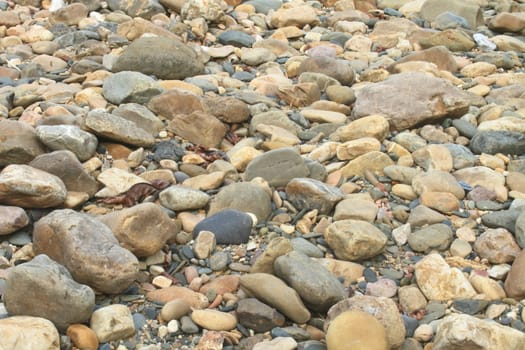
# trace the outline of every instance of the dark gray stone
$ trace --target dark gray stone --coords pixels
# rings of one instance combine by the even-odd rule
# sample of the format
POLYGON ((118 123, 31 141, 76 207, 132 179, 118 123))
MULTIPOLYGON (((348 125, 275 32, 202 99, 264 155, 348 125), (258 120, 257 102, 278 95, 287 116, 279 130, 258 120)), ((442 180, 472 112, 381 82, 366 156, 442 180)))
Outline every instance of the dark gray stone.
POLYGON ((450 227, 444 224, 434 224, 414 232, 411 232, 408 236, 408 245, 414 250, 418 252, 428 252, 434 249, 442 251, 449 247, 453 239, 453 233, 450 227))
POLYGON ((523 212, 523 208, 515 208, 512 209, 494 212, 486 214, 481 217, 482 223, 488 227, 493 228, 504 228, 508 230, 513 233, 515 233, 516 223, 519 215, 523 212))
POLYGON ((198 223, 193 230, 193 238, 196 238, 200 231, 209 231, 215 234, 217 244, 239 244, 248 242, 252 226, 252 220, 250 216, 238 210, 232 209, 226 209, 209 216, 198 223))
POLYGON ((503 131, 481 131, 475 134, 470 143, 470 149, 477 154, 485 153, 489 154, 504 153, 502 154, 520 155, 525 153, 525 135, 519 132, 503 131))
POLYGON ((263 333, 268 331, 275 327, 283 326, 285 321, 285 317, 275 309, 265 304, 254 298, 249 298, 245 299, 241 299, 238 304, 237 309, 237 315, 240 324, 247 328, 252 329, 257 333, 263 333))
POLYGON ((232 45, 238 47, 251 47, 256 40, 250 35, 241 31, 233 30, 228 30, 221 33, 217 38, 219 42, 224 45, 232 45))
POLYGON ((455 299, 452 305, 455 309, 462 313, 471 315, 475 315, 481 313, 486 308, 488 304, 488 300, 470 299, 455 299))
POLYGON ((318 247, 309 241, 301 237, 298 237, 291 239, 291 245, 292 243, 293 250, 300 252, 310 257, 319 258, 323 258, 324 256, 324 252, 318 247))

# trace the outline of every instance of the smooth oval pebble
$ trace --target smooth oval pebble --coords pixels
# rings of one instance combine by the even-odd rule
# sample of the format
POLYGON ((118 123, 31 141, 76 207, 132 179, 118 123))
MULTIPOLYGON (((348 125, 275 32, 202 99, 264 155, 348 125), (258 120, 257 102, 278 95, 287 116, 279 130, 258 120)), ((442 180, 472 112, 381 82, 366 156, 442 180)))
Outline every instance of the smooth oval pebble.
POLYGON ((179 320, 182 316, 186 315, 190 312, 191 308, 185 300, 181 299, 176 299, 171 301, 170 301, 163 306, 160 313, 161 318, 165 321, 168 322, 172 320, 179 320))
POLYGON ((97 337, 94 331, 90 328, 84 325, 80 324, 73 324, 68 327, 66 333, 67 335, 75 345, 77 348, 85 350, 98 350, 99 342, 97 337))
POLYGON ((227 331, 231 330, 235 328, 237 324, 237 318, 232 314, 211 309, 197 310, 194 309, 191 315, 191 320, 201 327, 209 330, 222 331, 227 331))

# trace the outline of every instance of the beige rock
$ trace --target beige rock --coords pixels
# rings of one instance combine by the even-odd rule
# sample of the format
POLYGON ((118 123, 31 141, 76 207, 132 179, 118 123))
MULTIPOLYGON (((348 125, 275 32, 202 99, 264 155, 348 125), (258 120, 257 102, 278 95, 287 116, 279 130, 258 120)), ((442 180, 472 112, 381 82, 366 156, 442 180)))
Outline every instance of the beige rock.
POLYGON ((328 141, 321 144, 313 150, 308 154, 308 158, 313 160, 317 160, 318 162, 322 163, 335 157, 337 148, 341 145, 337 142, 332 142, 328 141))
POLYGON ((525 297, 525 275, 524 271, 525 267, 525 250, 522 250, 520 254, 516 258, 514 261, 505 281, 505 285, 504 285, 506 293, 510 297, 521 299, 525 297))
POLYGON ((226 173, 221 171, 217 171, 209 174, 204 174, 195 176, 184 180, 183 185, 193 188, 193 189, 205 191, 219 188, 222 184, 224 180, 226 173))
POLYGON ((289 252, 293 250, 290 240, 283 237, 277 237, 272 239, 266 248, 262 253, 255 261, 251 268, 250 273, 263 273, 274 274, 273 263, 277 257, 284 255, 289 252))
POLYGON ((427 306, 427 301, 425 297, 417 286, 413 285, 403 286, 398 289, 399 302, 404 312, 411 313, 417 310, 423 309, 427 306))
POLYGON ((503 288, 498 282, 488 277, 483 276, 475 273, 472 273, 469 280, 472 285, 477 292, 483 295, 486 300, 500 300, 505 298, 506 296, 505 290, 503 288))
POLYGON ((497 130, 510 131, 522 133, 525 133, 525 119, 516 117, 508 116, 510 117, 503 117, 493 120, 488 120, 483 122, 478 125, 478 131, 497 130))
POLYGON ((314 24, 317 20, 317 15, 313 7, 304 5, 306 6, 300 6, 288 8, 282 8, 277 11, 271 16, 270 21, 271 25, 275 28, 279 28, 289 26, 296 26, 301 28, 305 25, 310 24, 314 24))
POLYGON ((24 164, 30 162, 35 156, 45 153, 45 148, 37 136, 35 129, 26 123, 12 120, 3 120, 0 124, 0 134, 4 136, 0 141, 0 166, 6 166, 10 164, 20 163, 24 164))
POLYGON ((342 124, 346 122, 347 116, 342 113, 330 111, 321 110, 313 109, 304 109, 300 112, 305 118, 312 122, 329 123, 342 124))
POLYGON ((452 193, 440 192, 427 191, 422 193, 420 197, 420 204, 436 210, 440 212, 449 214, 459 209, 460 207, 460 203, 458 199, 452 193))
POLYGON ((278 126, 259 123, 255 129, 266 136, 270 138, 270 142, 276 142, 291 146, 298 144, 301 142, 299 138, 292 133, 285 129, 278 126))
POLYGON ((388 339, 385 328, 375 317, 366 312, 355 310, 341 313, 331 322, 326 334, 326 341, 327 345, 330 350, 337 350, 358 349, 363 350, 367 349, 372 350, 384 350, 389 349, 388 339))
POLYGON ((107 186, 97 193, 96 196, 101 197, 106 197, 115 196, 122 193, 126 192, 128 190, 134 185, 138 183, 147 183, 146 180, 129 172, 114 167, 103 171, 98 175, 97 180, 107 186))
POLYGON ((53 323, 43 318, 26 316, 13 316, 0 320, 0 336, 2 349, 20 349, 43 350, 56 350, 60 349, 60 339, 59 334, 53 323))
POLYGON ((369 115, 353 121, 346 125, 339 128, 333 133, 330 136, 330 140, 344 142, 367 137, 372 137, 382 141, 385 139, 389 132, 389 125, 387 120, 384 116, 378 115, 369 115))
POLYGON ((496 44, 498 50, 503 51, 508 51, 523 52, 525 49, 525 45, 522 41, 517 38, 507 35, 497 35, 490 38, 491 41, 496 44))
POLYGON ((195 240, 193 250, 197 258, 204 259, 208 258, 212 254, 215 249, 216 244, 215 235, 213 232, 207 231, 200 231, 198 235, 195 240))
POLYGON ((501 32, 519 32, 525 29, 525 17, 522 12, 511 13, 507 12, 499 13, 490 20, 489 24, 489 28, 501 32))
POLYGON ((455 298, 472 298, 476 293, 472 286, 467 279, 459 269, 450 267, 440 255, 435 253, 428 255, 418 262, 415 267, 415 274, 419 288, 429 300, 449 300, 455 298))
POLYGON ((67 193, 64 183, 56 176, 27 165, 21 165, 13 164, 5 167, 0 173, 0 201, 4 204, 29 208, 46 208, 60 205, 65 201, 67 193))
POLYGON ((525 340, 525 335, 521 332, 510 327, 503 326, 496 322, 478 319, 476 317, 464 314, 455 314, 444 318, 438 327, 433 344, 433 350, 448 350, 456 348, 461 348, 466 349, 470 348, 487 349, 523 349, 523 343, 525 340))
POLYGON ((196 308, 191 314, 191 319, 198 325, 205 329, 211 330, 222 331, 227 331, 231 330, 235 328, 237 324, 237 318, 233 314, 211 309, 197 310, 196 308))
POLYGON ((362 155, 352 160, 346 165, 341 169, 344 176, 348 177, 348 178, 356 175, 363 176, 366 170, 377 173, 381 175, 383 174, 383 169, 388 166, 395 164, 390 157, 384 153, 377 151, 373 151, 362 155))
POLYGON ((190 307, 199 309, 207 307, 209 303, 208 299, 203 294, 195 292, 188 288, 179 286, 170 286, 170 287, 153 291, 146 294, 146 299, 157 302, 166 303, 176 299, 183 299, 190 307))
POLYGON ((93 330, 86 326, 82 324, 71 324, 67 329, 66 333, 76 347, 80 349, 91 350, 98 350, 99 342, 97 336, 93 330))
POLYGON ((335 276, 344 278, 344 285, 348 287, 352 283, 358 280, 363 276, 364 266, 360 264, 352 262, 328 258, 311 258, 323 266, 335 276))
POLYGON ((484 187, 496 193, 498 201, 505 201, 508 196, 508 191, 505 186, 505 178, 502 174, 484 166, 478 166, 461 169, 451 174, 459 181, 463 181, 473 187, 478 186, 484 187))
POLYGON ((335 222, 337 221, 349 219, 366 221, 371 223, 375 220, 378 210, 377 206, 371 199, 361 199, 361 196, 359 194, 355 195, 350 194, 345 196, 345 199, 338 203, 335 208, 335 212, 333 217, 335 222))
POLYGON ((437 144, 431 144, 426 146, 419 149, 412 153, 412 156, 416 164, 420 166, 426 170, 439 170, 447 172, 451 171, 453 167, 453 159, 451 154, 447 147, 437 144))
POLYGON ((191 311, 191 307, 188 304, 184 299, 175 299, 168 302, 161 308, 160 316, 164 321, 168 322, 172 320, 177 320, 186 315, 191 311))
POLYGON ((105 343, 109 341, 125 339, 135 334, 135 329, 131 313, 127 306, 120 304, 113 304, 111 305, 102 307, 93 312, 90 323, 90 328, 96 333, 99 342, 105 343))
POLYGON ((440 192, 451 193, 459 199, 463 199, 466 194, 455 178, 449 173, 437 170, 432 170, 424 173, 420 173, 414 176, 412 180, 412 186, 415 192, 420 195, 423 193, 428 191, 433 192, 440 192))
POLYGON ((25 227, 29 222, 29 218, 26 213, 22 208, 13 206, 4 206, 0 205, 0 235, 10 234, 16 231, 21 228, 25 227))
POLYGON ((470 78, 474 78, 480 76, 486 76, 491 74, 495 72, 497 68, 494 64, 489 63, 485 62, 477 62, 468 65, 462 68, 460 72, 465 76, 470 78))
POLYGON ((357 157, 362 155, 373 151, 377 151, 377 152, 381 150, 381 145, 380 141, 375 138, 371 137, 365 137, 345 142, 337 146, 337 158, 340 160, 351 160, 357 157))
POLYGON ((262 154, 263 152, 253 147, 249 146, 245 146, 234 151, 229 152, 230 161, 238 171, 244 171, 249 163, 256 157, 262 154))
POLYGON ((209 147, 218 147, 223 138, 226 133, 226 127, 221 121, 212 115, 202 111, 194 111, 187 115, 179 114, 175 115, 168 123, 167 129, 174 132, 179 136, 193 143, 203 145, 209 147))
POLYGON ((488 229, 475 240, 474 249, 479 256, 488 260, 490 263, 494 264, 511 263, 520 254, 521 250, 514 237, 510 232, 503 228, 498 228, 494 229, 488 229))

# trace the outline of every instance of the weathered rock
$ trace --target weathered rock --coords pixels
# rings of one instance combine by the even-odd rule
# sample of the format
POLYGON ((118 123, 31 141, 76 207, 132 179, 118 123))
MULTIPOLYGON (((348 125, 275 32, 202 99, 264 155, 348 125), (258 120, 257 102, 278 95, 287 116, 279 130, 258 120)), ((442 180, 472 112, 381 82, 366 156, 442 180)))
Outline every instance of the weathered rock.
POLYGON ((138 272, 138 262, 135 256, 127 250, 119 246, 118 242, 108 227, 90 216, 67 209, 63 210, 56 210, 39 220, 35 225, 33 233, 33 248, 36 254, 45 254, 67 268, 75 280, 88 285, 99 291, 111 294, 120 293, 134 281, 138 272))
POLYGON ((63 182, 57 176, 27 165, 12 164, 5 167, 0 173, 0 203, 10 205, 19 206, 25 208, 45 208, 57 206, 63 203, 67 195, 67 191, 63 182))
POLYGON ((423 252, 428 252, 432 250, 444 251, 449 247, 453 239, 453 233, 449 226, 442 224, 435 224, 425 227, 417 231, 411 232, 408 236, 408 244, 414 251, 423 252))
POLYGON ((114 340, 122 340, 135 334, 135 329, 132 316, 130 311, 126 305, 118 304, 113 304, 97 309, 92 315, 90 323, 90 327, 96 334, 100 342, 105 343, 114 340))
POLYGON ((470 143, 470 147, 474 153, 479 154, 483 153, 492 154, 502 153, 505 154, 523 154, 525 151, 525 137, 522 133, 509 131, 497 130, 490 130, 488 131, 480 131, 475 134, 470 143))
POLYGON ((289 26, 293 26, 302 27, 308 24, 315 24, 317 20, 317 15, 313 7, 309 6, 298 6, 285 9, 286 8, 282 8, 275 12, 273 14, 270 19, 270 22, 273 27, 278 28, 289 26))
POLYGON ((525 273, 524 275, 525 267, 525 250, 522 250, 518 256, 515 259, 505 281, 505 291, 509 297, 520 299, 525 297, 525 273))
POLYGON ((61 151, 56 151, 40 155, 34 158, 29 164, 30 166, 54 175, 60 178, 66 187, 68 191, 80 192, 84 192, 91 196, 95 194, 99 189, 99 185, 95 179, 85 170, 82 164, 72 152, 67 150, 63 150, 61 151))
POLYGON ((162 89, 154 79, 142 73, 131 71, 123 70, 118 73, 112 75, 104 80, 103 89, 103 96, 109 101, 117 105, 121 103, 138 103, 140 104, 148 102, 152 97, 161 93, 162 89))
POLYGON ((347 177, 351 177, 356 175, 363 176, 366 170, 377 173, 381 175, 383 174, 383 169, 389 166, 394 165, 394 161, 386 154, 382 152, 377 151, 373 151, 362 155, 352 160, 346 165, 341 169, 343 175, 347 177))
POLYGON ((224 14, 224 12, 227 8, 227 3, 222 0, 192 0, 185 2, 181 9, 181 15, 184 20, 190 20, 202 17, 206 20, 211 22, 215 22, 221 19, 224 14))
POLYGON ((19 229, 24 227, 29 224, 29 218, 24 210, 24 209, 14 206, 0 206, 0 235, 4 235, 12 233, 19 229))
POLYGON ((10 315, 21 315, 41 317, 52 321, 59 330, 64 331, 70 324, 88 322, 95 304, 95 295, 92 289, 85 285, 81 285, 73 280, 70 273, 62 266, 58 264, 45 255, 38 255, 30 261, 10 269, 8 275, 8 282, 3 296, 6 307, 10 315))
POLYGON ((438 170, 433 170, 422 173, 415 176, 412 181, 412 186, 415 192, 420 195, 425 192, 442 192, 451 193, 459 199, 463 199, 465 194, 464 189, 460 186, 455 177, 448 173, 438 170))
POLYGON ((511 263, 519 255, 521 251, 512 234, 503 228, 496 229, 488 229, 477 238, 473 248, 479 256, 486 259, 493 264, 498 264, 511 263))
POLYGON ((476 293, 472 286, 460 270, 456 268, 451 268, 439 254, 430 254, 425 257, 416 264, 415 273, 418 285, 421 290, 429 300, 449 300, 453 298, 472 298, 476 293))
POLYGON ((53 150, 70 150, 77 156, 80 161, 84 161, 92 157, 95 152, 98 142, 97 138, 93 135, 80 129, 78 126, 69 125, 43 126, 45 125, 36 127, 37 134, 41 142, 53 150))
POLYGON ((175 39, 163 37, 145 37, 133 41, 117 60, 112 68, 114 72, 129 71, 135 71, 150 75, 154 75, 160 79, 182 79, 203 73, 204 68, 196 53, 192 49, 175 39))
POLYGON ((253 213, 259 221, 266 221, 270 215, 272 210, 270 197, 263 187, 259 185, 251 183, 235 183, 224 187, 212 198, 208 214, 211 215, 215 214, 225 209, 234 209, 248 213, 253 213))
POLYGON ((122 247, 129 250, 138 257, 146 257, 152 255, 161 249, 168 240, 173 239, 180 229, 180 228, 159 205, 152 203, 142 203, 129 208, 112 212, 99 218, 99 220, 110 228, 122 247))
POLYGON ((374 114, 380 114, 387 117, 393 129, 400 131, 425 123, 432 123, 447 117, 458 117, 466 113, 470 104, 468 97, 465 93, 443 79, 436 78, 420 72, 408 72, 394 75, 382 82, 373 84, 357 91, 356 95, 357 99, 352 114, 355 119, 374 114), (394 106, 389 103, 393 100, 399 101, 394 106))
POLYGON ((470 36, 461 30, 457 29, 448 29, 441 31, 439 31, 427 37, 420 39, 419 43, 423 48, 427 48, 437 46, 444 46, 451 51, 460 52, 469 51, 476 46, 475 42, 471 38, 470 36))
POLYGON ((139 127, 143 129, 154 136, 161 130, 164 128, 164 123, 153 113, 147 108, 140 104, 136 103, 125 103, 119 105, 119 107, 114 109, 111 114, 113 114, 130 121, 134 123, 139 127))
POLYGON ((168 130, 171 130, 179 136, 195 144, 202 145, 209 147, 218 147, 227 131, 225 125, 218 119, 212 115, 201 111, 195 111, 186 115, 180 114, 173 116, 172 120, 168 123, 168 130))
POLYGON ((351 348, 357 344, 364 349, 384 350, 389 349, 388 339, 385 328, 375 317, 365 312, 357 310, 342 312, 332 321, 327 331, 326 338, 327 346, 332 350, 343 350, 351 348))
POLYGON ((247 180, 251 180, 256 177, 261 177, 267 181, 272 186, 283 186, 293 179, 300 177, 306 177, 309 175, 309 171, 302 157, 294 150, 290 148, 283 148, 275 150, 269 151, 253 159, 247 166, 245 174, 247 180))
POLYGON ((438 327, 434 342, 433 349, 438 350, 466 348, 489 349, 509 349, 513 348, 518 349, 522 348, 524 337, 523 333, 517 330, 499 324, 490 320, 482 320, 476 317, 463 314, 454 314, 444 318, 438 327))
POLYGON ((321 265, 308 257, 302 253, 296 251, 292 251, 277 258, 274 263, 274 269, 277 276, 281 278, 297 292, 308 307, 313 310, 321 312, 325 312, 334 304, 344 299, 345 295, 344 290, 340 282, 321 265))
POLYGON ((364 198, 359 194, 352 194, 344 196, 347 197, 336 205, 334 216, 333 217, 334 221, 337 221, 349 219, 366 221, 372 223, 376 217, 378 210, 377 206, 371 198, 364 198))
POLYGON ((202 191, 197 190, 181 186, 175 185, 167 188, 158 194, 161 205, 175 211, 179 211, 204 208, 207 205, 210 199, 209 195, 202 191))
POLYGON ((471 28, 474 29, 483 23, 483 16, 479 5, 474 2, 464 2, 457 0, 449 0, 445 1, 433 0, 426 1, 421 8, 420 13, 422 18, 428 21, 432 21, 440 14, 448 11, 452 13, 465 18, 468 22, 471 28))
POLYGON ((255 261, 252 265, 250 272, 253 273, 261 273, 274 274, 274 261, 279 257, 293 250, 293 247, 290 240, 286 238, 282 237, 276 237, 269 242, 268 246, 264 249, 259 257, 255 261))
POLYGON ((346 61, 324 56, 317 56, 308 58, 302 62, 298 69, 297 73, 300 75, 306 72, 321 73, 338 81, 343 85, 351 85, 355 78, 355 74, 351 66, 346 61))
POLYGON ((294 178, 286 186, 285 190, 289 201, 297 208, 304 208, 309 210, 316 209, 318 210, 320 214, 329 214, 336 203, 343 198, 343 193, 338 188, 327 185, 317 180, 305 178, 294 178))
POLYGON ((23 348, 27 349, 42 350, 60 350, 60 337, 57 330, 51 321, 39 317, 23 316, 14 316, 6 318, 0 320, 0 335, 2 347, 6 349, 18 349, 21 347, 20 340, 24 339, 23 344, 23 348))
POLYGON ((324 234, 325 239, 330 247, 334 250, 336 256, 340 259, 353 261, 365 259, 373 257, 380 253, 384 249, 387 239, 384 233, 368 222, 357 220, 352 220, 348 219, 335 222, 328 226, 324 234))
POLYGON ((40 141, 34 129, 26 123, 12 120, 3 120, 0 124, 0 153, 0 166, 5 166, 11 164, 24 164, 29 162, 38 155, 45 153, 46 150, 44 145, 40 141))
POLYGON ((423 50, 414 52, 407 55, 398 60, 387 69, 393 73, 397 65, 407 62, 416 61, 422 61, 434 63, 438 69, 443 70, 449 71, 453 73, 458 70, 458 66, 452 54, 446 47, 442 46, 436 46, 423 50))
POLYGON ((299 323, 304 323, 310 319, 310 312, 306 308, 295 290, 289 287, 280 279, 272 275, 264 273, 252 273, 241 276, 240 284, 242 289, 266 304, 275 308, 293 321, 299 323), (279 293, 274 292, 279 289, 279 293))
POLYGON ((229 96, 215 96, 213 97, 206 97, 204 100, 204 104, 210 113, 220 120, 227 123, 240 123, 244 122, 248 120, 250 116, 250 112, 248 106, 245 102, 229 96))
POLYGON ((265 304, 254 298, 248 298, 240 300, 236 309, 240 324, 247 328, 253 329, 257 333, 263 333, 269 331, 273 328, 283 326, 285 322, 285 319, 283 315, 273 308, 265 304))

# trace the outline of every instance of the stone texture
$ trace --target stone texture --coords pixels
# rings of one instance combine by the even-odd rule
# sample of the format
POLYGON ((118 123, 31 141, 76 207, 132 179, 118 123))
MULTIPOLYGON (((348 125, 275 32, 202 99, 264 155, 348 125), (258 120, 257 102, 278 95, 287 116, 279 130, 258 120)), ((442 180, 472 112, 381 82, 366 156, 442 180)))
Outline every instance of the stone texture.
POLYGON ((92 315, 90 322, 90 327, 96 334, 99 341, 103 343, 114 340, 122 340, 135 334, 135 329, 131 313, 127 306, 120 304, 113 304, 97 309, 92 315))
POLYGON ((388 340, 385 328, 375 317, 363 311, 354 310, 344 312, 338 315, 331 323, 326 335, 326 340, 328 348, 332 350, 343 350, 353 348, 357 345, 360 348, 365 349, 384 350, 389 349, 388 340))
POLYGON ((284 148, 280 149, 269 151, 253 159, 248 165, 245 174, 248 181, 256 177, 261 177, 267 181, 272 186, 284 186, 290 181, 295 178, 301 177, 305 177, 309 175, 309 171, 301 156, 297 152, 290 148, 284 148))
POLYGON ((93 135, 80 129, 79 127, 71 125, 60 125, 52 126, 38 126, 36 129, 37 135, 43 144, 53 150, 70 150, 77 156, 80 161, 85 161, 94 155, 98 142, 97 138, 93 135))
POLYGON ((109 228, 86 214, 78 213, 72 210, 66 209, 64 210, 56 210, 39 220, 35 225, 33 233, 33 248, 36 254, 45 254, 68 269, 75 280, 88 285, 96 290, 110 294, 120 293, 132 283, 138 274, 138 262, 135 256, 127 250, 119 246, 118 242, 109 228))
POLYGON ((294 178, 286 185, 285 190, 289 201, 297 208, 304 208, 308 210, 317 209, 320 214, 329 214, 336 203, 340 201, 343 197, 343 193, 338 188, 328 185, 317 180, 305 178, 294 178))
POLYGON ((73 280, 70 273, 62 266, 58 264, 45 255, 38 255, 29 262, 16 266, 9 271, 7 287, 4 292, 3 297, 6 307, 10 315, 20 315, 40 317, 52 321, 59 330, 64 331, 69 325, 88 321, 95 305, 95 295, 92 289, 85 285, 81 285, 73 280))
POLYGON ((172 118, 168 124, 168 130, 172 131, 179 136, 195 144, 210 147, 218 147, 226 133, 226 127, 221 121, 212 115, 201 111, 195 111, 186 115, 182 114, 178 114, 172 118))
POLYGON ((285 322, 284 316, 278 312, 278 311, 254 298, 249 298, 245 299, 241 299, 238 304, 236 311, 239 319, 239 323, 245 327, 252 329, 257 333, 263 333, 269 331, 273 328, 283 326, 285 322))
POLYGON ((11 164, 25 164, 29 162, 38 155, 45 153, 46 150, 44 145, 40 141, 34 128, 27 124, 19 121, 9 120, 3 120, 0 124, 0 153, 0 166, 5 166, 11 164))
POLYGON ((24 227, 29 224, 29 218, 23 208, 12 206, 0 206, 0 235, 4 235, 12 233, 24 227))
POLYGON ((233 209, 225 209, 209 216, 205 219, 199 222, 195 227, 193 231, 193 237, 196 239, 200 232, 205 231, 211 232, 215 235, 216 243, 219 244, 239 244, 248 242, 252 226, 252 220, 250 216, 243 212, 233 209))
POLYGON ((175 211, 179 211, 204 208, 207 205, 210 199, 209 195, 202 191, 197 190, 177 185, 173 185, 160 192, 159 197, 161 205, 175 211))
POLYGON ((56 350, 60 349, 60 337, 58 332, 52 322, 43 318, 27 316, 15 316, 6 318, 0 320, 0 334, 2 347, 6 349, 17 349, 52 350, 56 350), (24 339, 24 344, 20 345, 20 339, 24 339))

